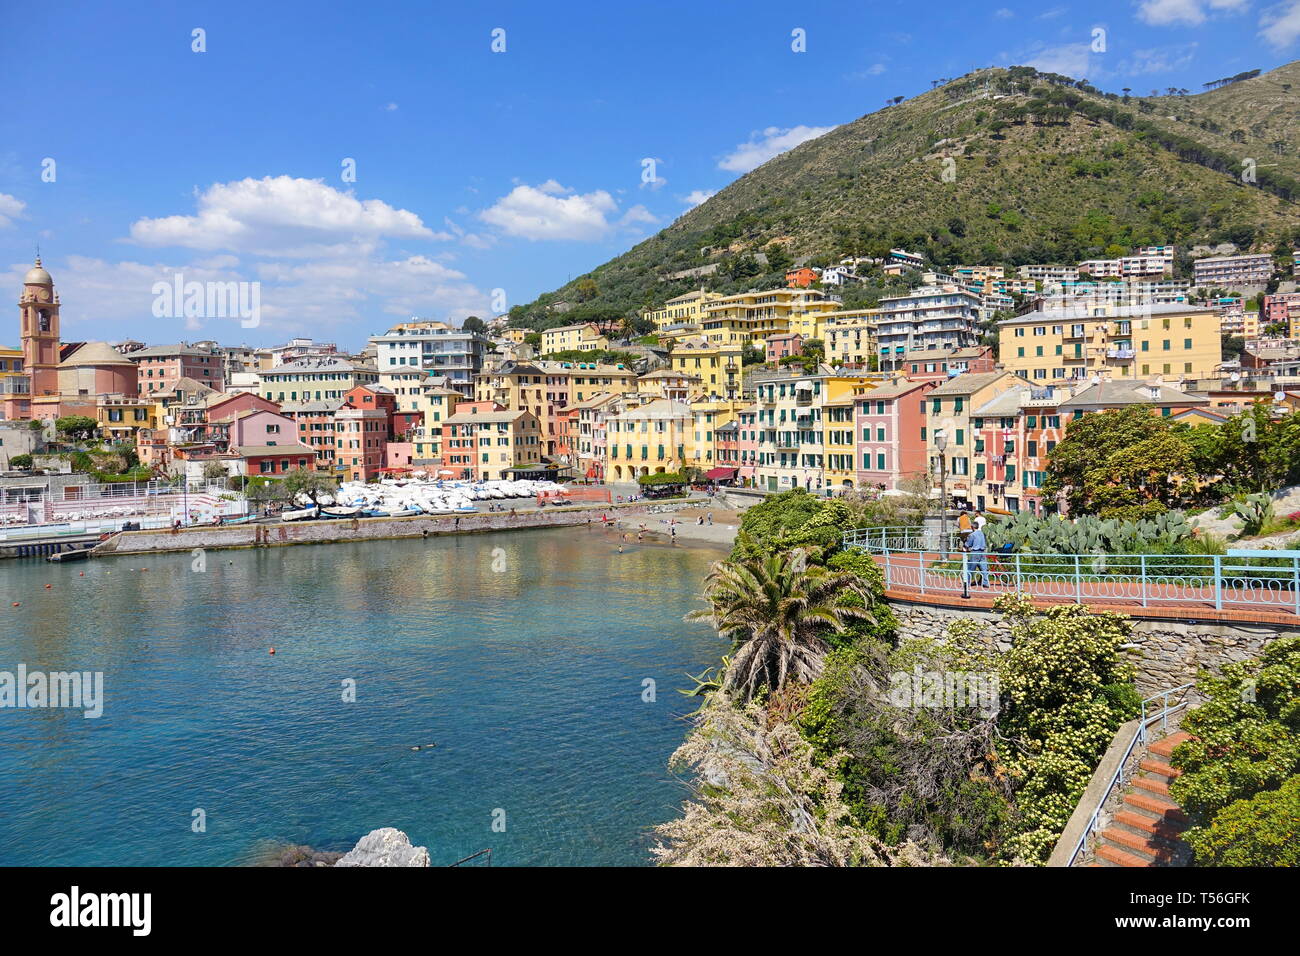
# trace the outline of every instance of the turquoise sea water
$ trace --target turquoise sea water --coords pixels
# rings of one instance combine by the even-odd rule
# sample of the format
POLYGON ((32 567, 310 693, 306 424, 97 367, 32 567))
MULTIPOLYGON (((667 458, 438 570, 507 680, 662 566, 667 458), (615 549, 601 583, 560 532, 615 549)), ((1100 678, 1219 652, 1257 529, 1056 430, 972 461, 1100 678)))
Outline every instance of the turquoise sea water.
POLYGON ((674 691, 724 652, 722 642, 704 625, 682 623, 715 551, 625 543, 603 530, 586 528, 206 554, 207 571, 195 572, 190 554, 107 559, 62 566, 14 559, 0 564, 0 670, 103 670, 105 710, 98 720, 67 710, 0 709, 0 865, 226 865, 250 862, 279 842, 343 851, 374 827, 395 826, 429 849, 435 866, 492 847, 494 865, 638 865, 648 863, 648 828, 675 815, 684 790, 665 765, 686 731, 681 718, 695 703, 674 691), (657 681, 657 701, 642 702, 644 678, 657 681), (190 829, 194 809, 206 811, 206 833, 190 829), (356 680, 356 703, 342 701, 345 679, 356 680), (504 811, 505 832, 492 831, 495 811, 504 811))

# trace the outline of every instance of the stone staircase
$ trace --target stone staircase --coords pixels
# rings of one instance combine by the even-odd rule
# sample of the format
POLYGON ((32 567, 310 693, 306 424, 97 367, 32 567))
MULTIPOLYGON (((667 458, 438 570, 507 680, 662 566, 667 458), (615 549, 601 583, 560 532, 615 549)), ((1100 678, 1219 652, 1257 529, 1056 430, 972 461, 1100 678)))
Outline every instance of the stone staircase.
POLYGON ((1123 794, 1123 805, 1113 816, 1110 825, 1098 833, 1094 853, 1096 866, 1143 867, 1175 867, 1189 865, 1191 858, 1190 847, 1179 837, 1188 825, 1186 814, 1170 798, 1169 785, 1181 772, 1168 763, 1174 747, 1191 737, 1188 733, 1176 732, 1152 743, 1123 794))

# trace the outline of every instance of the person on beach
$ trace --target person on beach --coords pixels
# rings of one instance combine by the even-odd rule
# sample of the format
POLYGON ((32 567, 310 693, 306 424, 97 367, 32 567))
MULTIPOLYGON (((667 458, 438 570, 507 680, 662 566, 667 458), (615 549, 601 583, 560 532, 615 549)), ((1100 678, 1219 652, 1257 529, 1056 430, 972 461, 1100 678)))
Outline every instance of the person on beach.
POLYGON ((713 517, 712 512, 707 512, 707 521, 708 525, 712 526, 713 522, 713 517))

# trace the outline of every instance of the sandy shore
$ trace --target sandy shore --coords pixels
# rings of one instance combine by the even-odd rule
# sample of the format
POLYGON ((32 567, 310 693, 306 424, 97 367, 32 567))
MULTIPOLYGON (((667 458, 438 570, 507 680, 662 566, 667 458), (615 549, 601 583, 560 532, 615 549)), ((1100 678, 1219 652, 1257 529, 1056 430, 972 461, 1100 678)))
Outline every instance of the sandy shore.
POLYGON ((637 533, 643 530, 647 537, 651 536, 693 544, 706 544, 729 550, 733 544, 741 519, 739 512, 703 505, 684 507, 670 514, 629 515, 612 522, 616 529, 631 536, 630 540, 634 540, 637 533), (704 524, 699 523, 700 516, 704 518, 704 524), (708 522, 711 513, 712 523, 708 522))

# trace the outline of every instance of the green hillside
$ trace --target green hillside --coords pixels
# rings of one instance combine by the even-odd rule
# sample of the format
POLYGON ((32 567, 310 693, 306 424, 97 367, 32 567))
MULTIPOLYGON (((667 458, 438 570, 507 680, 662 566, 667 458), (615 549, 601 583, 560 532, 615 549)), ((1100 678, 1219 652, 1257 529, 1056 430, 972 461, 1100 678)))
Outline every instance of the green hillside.
MULTIPOLYGON (((1145 97, 1101 92, 1086 83, 1024 67, 982 70, 855 120, 765 163, 627 252, 557 290, 511 310, 512 324, 538 328, 586 319, 628 317, 700 285, 727 293, 776 282, 790 261, 804 256, 821 265, 849 254, 879 255, 895 245, 926 253, 937 265, 1050 262, 1119 255, 1135 245, 1170 242, 1183 246, 1226 241, 1261 252, 1300 238, 1300 99, 1300 62, 1199 94, 1145 97), (716 264, 713 275, 664 281, 670 273, 716 264), (1255 182, 1243 182, 1243 159, 1253 159, 1255 182), (770 257, 767 265, 752 257, 760 251, 770 257)), ((852 289, 857 305, 892 287, 884 283, 852 289)))

